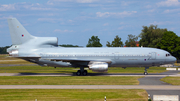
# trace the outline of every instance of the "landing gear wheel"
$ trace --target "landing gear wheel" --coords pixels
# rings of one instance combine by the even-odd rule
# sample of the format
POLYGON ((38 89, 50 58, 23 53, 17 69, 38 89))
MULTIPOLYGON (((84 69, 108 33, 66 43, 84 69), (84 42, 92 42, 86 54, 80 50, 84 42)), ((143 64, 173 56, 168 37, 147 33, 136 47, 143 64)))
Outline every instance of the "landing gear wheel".
POLYGON ((80 76, 81 75, 81 71, 79 69, 76 73, 77 76, 80 76))
POLYGON ((145 70, 144 75, 148 75, 147 70, 148 68, 149 70, 149 67, 145 67, 145 70))
POLYGON ((148 75, 148 73, 146 72, 144 72, 144 75, 148 75))
POLYGON ((83 76, 86 76, 87 74, 87 70, 84 70, 82 73, 83 76))

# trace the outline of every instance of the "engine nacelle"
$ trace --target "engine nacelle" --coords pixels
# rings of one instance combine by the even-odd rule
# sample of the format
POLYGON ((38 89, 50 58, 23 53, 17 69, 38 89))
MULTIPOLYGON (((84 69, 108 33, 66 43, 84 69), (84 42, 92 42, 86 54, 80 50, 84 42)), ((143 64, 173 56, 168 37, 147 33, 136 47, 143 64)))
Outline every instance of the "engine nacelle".
POLYGON ((18 52, 19 46, 17 45, 12 45, 11 47, 7 49, 7 51, 9 54, 9 56, 18 57, 19 51, 18 52))
POLYGON ((10 52, 9 51, 9 56, 18 57, 18 52, 19 54, 18 50, 14 50, 10 52))
POLYGON ((89 70, 91 70, 95 72, 107 72, 108 68, 108 64, 104 62, 90 62, 88 66, 89 66, 89 70))

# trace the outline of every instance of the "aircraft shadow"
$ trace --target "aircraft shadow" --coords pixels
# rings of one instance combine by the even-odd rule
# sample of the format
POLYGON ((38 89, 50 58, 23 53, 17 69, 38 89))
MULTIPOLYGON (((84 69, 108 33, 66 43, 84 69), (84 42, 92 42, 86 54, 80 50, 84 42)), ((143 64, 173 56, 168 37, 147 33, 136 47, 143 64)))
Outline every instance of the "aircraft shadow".
MULTIPOLYGON (((76 76, 76 72, 61 73, 36 73, 28 72, 26 73, 19 73, 18 76, 76 76)), ((88 76, 112 76, 110 75, 115 76, 124 76, 133 75, 131 76, 135 75, 134 76, 140 75, 138 76, 144 76, 144 74, 142 73, 88 73, 87 77, 88 76)), ((147 75, 175 75, 179 73, 179 71, 166 71, 168 72, 158 73, 150 73, 147 75)))

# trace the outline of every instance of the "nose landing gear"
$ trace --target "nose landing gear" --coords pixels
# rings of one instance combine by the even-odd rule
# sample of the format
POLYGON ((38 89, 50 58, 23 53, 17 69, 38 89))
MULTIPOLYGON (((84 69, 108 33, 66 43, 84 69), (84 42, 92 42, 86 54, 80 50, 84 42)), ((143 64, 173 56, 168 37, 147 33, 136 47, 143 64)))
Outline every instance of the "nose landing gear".
POLYGON ((147 69, 149 69, 149 67, 145 67, 145 70, 144 75, 148 75, 147 69))

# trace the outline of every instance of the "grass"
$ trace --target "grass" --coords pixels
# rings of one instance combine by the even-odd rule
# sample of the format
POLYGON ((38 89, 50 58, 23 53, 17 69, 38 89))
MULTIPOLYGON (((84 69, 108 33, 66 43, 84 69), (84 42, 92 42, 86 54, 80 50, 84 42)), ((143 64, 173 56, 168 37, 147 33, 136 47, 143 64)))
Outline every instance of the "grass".
POLYGON ((0 54, 0 60, 17 60, 18 58, 11 57, 7 54, 0 54))
MULTIPOLYGON (((32 65, 28 66, 10 66, 0 67, 0 73, 74 73, 80 68, 66 67, 62 67, 54 69, 53 67, 47 67, 35 66, 32 65)), ((144 68, 142 66, 141 68, 137 67, 129 67, 125 69, 124 69, 120 67, 111 67, 108 69, 108 73, 142 73, 144 72, 144 68)), ((165 69, 167 68, 159 67, 150 67, 150 69, 148 69, 148 73, 159 73, 167 71, 165 69)), ((88 70, 88 73, 95 73, 90 70, 88 70)))
POLYGON ((68 90, 64 89, 63 90, 59 89, 22 89, 17 90, 11 89, 5 90, 7 89, 0 89, 0 92, 4 92, 2 93, 0 93, 0 101, 35 101, 36 98, 37 100, 38 101, 104 101, 104 97, 106 96, 106 100, 109 101, 147 101, 148 97, 147 96, 147 92, 144 90, 105 90, 101 89, 95 90, 76 90, 72 89, 68 90))
POLYGON ((180 85, 180 77, 168 77, 170 76, 163 78, 162 77, 161 81, 174 85, 180 85))
POLYGON ((49 76, 0 76, 0 85, 138 85, 139 83, 138 79, 143 77, 144 76, 134 77, 125 76, 123 77, 112 77, 94 76, 67 76, 65 77, 61 76, 55 77, 49 76))
POLYGON ((175 66, 180 66, 180 63, 174 63, 175 66))
POLYGON ((22 59, 11 57, 7 55, 9 54, 2 54, 4 55, 0 55, 0 64, 33 64, 33 63, 26 61, 22 59))
POLYGON ((22 59, 11 57, 6 56, 8 55, 0 55, 0 64, 33 64, 33 63, 26 61, 22 59))
POLYGON ((30 63, 30 62, 20 59, 16 59, 12 60, 0 60, 0 64, 33 64, 35 63, 30 63))
POLYGON ((31 66, 14 66, 0 67, 0 73, 72 73, 78 71, 74 69, 77 69, 75 68, 68 67, 62 68, 64 67, 60 68, 56 68, 56 69, 53 67, 47 67, 35 66, 31 65, 33 66, 29 65, 31 66))

